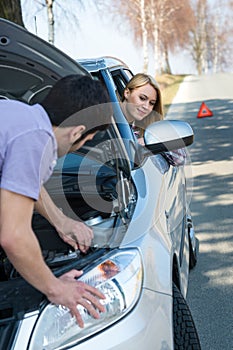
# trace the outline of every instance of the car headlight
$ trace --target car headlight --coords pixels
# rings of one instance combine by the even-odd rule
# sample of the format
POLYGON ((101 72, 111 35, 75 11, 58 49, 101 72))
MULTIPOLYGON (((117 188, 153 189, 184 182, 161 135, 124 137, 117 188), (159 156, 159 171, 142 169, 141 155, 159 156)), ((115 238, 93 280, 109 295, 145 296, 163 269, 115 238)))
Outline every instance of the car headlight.
POLYGON ((122 250, 105 255, 93 269, 82 275, 81 280, 96 287, 105 294, 106 299, 100 301, 105 305, 106 312, 100 314, 100 319, 95 319, 80 305, 77 306, 80 313, 84 321, 84 328, 80 328, 77 323, 75 318, 70 314, 69 309, 62 306, 57 306, 53 304, 48 304, 42 312, 35 326, 30 343, 29 350, 59 350, 73 346, 79 342, 117 321, 130 311, 138 301, 141 292, 142 280, 142 265, 139 252, 135 249, 130 249, 126 250, 122 250))

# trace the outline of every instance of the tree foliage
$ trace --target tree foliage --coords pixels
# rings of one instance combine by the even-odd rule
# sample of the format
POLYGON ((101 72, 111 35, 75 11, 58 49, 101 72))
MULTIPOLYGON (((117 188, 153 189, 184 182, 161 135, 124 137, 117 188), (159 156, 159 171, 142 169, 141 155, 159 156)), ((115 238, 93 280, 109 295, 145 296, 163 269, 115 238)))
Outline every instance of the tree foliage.
POLYGON ((214 72, 223 71, 233 64, 228 59, 233 55, 231 41, 233 31, 233 27, 231 21, 233 7, 223 1, 216 2, 212 8, 206 0, 193 1, 193 8, 195 15, 195 23, 190 33, 190 52, 195 63, 198 74, 206 73, 210 70, 214 72))
POLYGON ((180 0, 179 2, 175 0, 139 0, 129 1, 119 0, 111 4, 108 9, 122 18, 128 23, 134 36, 135 42, 143 46, 144 71, 147 71, 148 65, 148 48, 152 48, 154 55, 154 67, 155 73, 160 73, 163 71, 168 71, 170 72, 168 55, 168 51, 174 51, 180 47, 184 46, 188 40, 188 33, 193 24, 193 14, 189 0, 180 0))
POLYGON ((232 30, 231 21, 228 17, 227 11, 223 11, 223 8, 227 9, 232 18, 233 4, 233 0, 215 0, 214 9, 210 7, 207 0, 137 0, 129 1, 119 0, 114 2, 104 4, 114 16, 118 15, 125 22, 127 22, 134 36, 134 42, 142 47, 144 63, 144 71, 147 70, 149 60, 148 55, 148 49, 152 48, 153 52, 154 70, 155 74, 159 74, 164 72, 171 73, 169 58, 169 53, 178 52, 183 49, 189 50, 190 54, 194 61, 199 74, 205 73, 209 70, 217 71, 225 69, 232 63, 227 60, 231 51, 232 30))
POLYGON ((84 8, 84 0, 69 0, 69 4, 61 0, 21 0, 24 6, 29 11, 25 15, 36 20, 37 14, 43 10, 47 15, 47 23, 48 41, 52 44, 54 44, 56 40, 56 30, 59 28, 65 28, 66 26, 72 28, 72 24, 74 26, 74 30, 78 26, 80 15, 81 17, 80 9, 84 8))
MULTIPOLYGON (((176 52, 184 48, 189 50, 192 57, 195 63, 198 74, 206 73, 210 69, 215 72, 226 69, 232 64, 230 59, 232 55, 232 40, 233 26, 231 21, 233 9, 233 0, 216 0, 212 9, 207 0, 129 0, 131 1, 120 0, 116 1, 112 0, 86 0, 85 5, 93 3, 107 16, 112 15, 121 19, 120 27, 127 25, 134 37, 135 44, 142 47, 144 67, 144 71, 147 72, 149 63, 149 50, 153 50, 153 57, 154 73, 159 74, 163 72, 171 73, 169 58, 169 54, 176 52)), ((61 0, 21 0, 24 4, 32 6, 27 6, 28 10, 27 16, 36 17, 36 12, 43 10, 47 10, 48 26, 48 41, 53 44, 55 40, 55 34, 56 24, 64 27, 64 18, 69 24, 69 26, 73 24, 78 25, 78 20, 80 15, 77 5, 84 7, 84 1, 80 0, 69 0, 69 4, 61 0)), ((0 0, 0 16, 23 26, 24 26, 20 0, 0 0)))
POLYGON ((189 39, 188 34, 193 24, 194 19, 193 12, 188 0, 181 0, 178 2, 175 0, 150 0, 148 4, 148 29, 151 34, 150 38, 150 44, 154 47, 155 73, 167 72, 165 73, 171 73, 168 54, 169 52, 173 52, 186 45, 189 39))
POLYGON ((208 11, 208 7, 207 0, 198 0, 194 6, 195 18, 195 24, 191 32, 191 54, 196 65, 197 70, 199 75, 200 74, 207 71, 207 67, 208 63, 207 56, 208 53, 207 48, 208 47, 207 42, 208 37, 207 36, 208 26, 207 17, 208 11))

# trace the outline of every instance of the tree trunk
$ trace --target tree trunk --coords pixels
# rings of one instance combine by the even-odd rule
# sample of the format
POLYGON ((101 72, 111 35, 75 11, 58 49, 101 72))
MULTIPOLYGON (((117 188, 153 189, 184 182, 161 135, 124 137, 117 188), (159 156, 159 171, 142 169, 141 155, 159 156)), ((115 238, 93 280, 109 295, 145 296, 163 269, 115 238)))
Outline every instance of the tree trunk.
POLYGON ((54 0, 46 0, 47 11, 48 21, 48 41, 52 44, 54 44, 54 19, 53 8, 53 4, 54 0))
POLYGON ((155 11, 156 9, 154 0, 151 0, 150 5, 150 17, 152 36, 153 49, 154 59, 154 74, 155 76, 159 74, 159 65, 158 65, 160 53, 159 36, 159 31, 157 19, 155 13, 155 11))
POLYGON ((219 23, 220 13, 219 13, 215 16, 214 21, 214 35, 213 52, 213 72, 216 73, 217 73, 219 65, 219 36, 218 38, 219 32, 219 23))
POLYGON ((21 5, 20 0, 0 0, 0 17, 4 18, 13 22, 24 27, 24 23, 23 22, 21 5))
POLYGON ((164 72, 162 73, 169 74, 171 75, 171 73, 172 75, 171 68, 169 60, 168 49, 166 46, 164 49, 164 65, 165 63, 164 72))
POLYGON ((156 23, 156 21, 154 21, 153 35, 153 39, 154 55, 154 64, 155 76, 159 74, 160 74, 159 67, 160 48, 159 41, 159 34, 158 27, 156 23))
POLYGON ((215 33, 214 41, 213 60, 213 72, 216 73, 217 73, 218 68, 219 64, 218 59, 219 54, 218 51, 219 46, 217 33, 215 33))
POLYGON ((145 8, 145 4, 144 0, 141 0, 140 3, 141 21, 142 39, 143 47, 143 51, 144 63, 143 70, 146 74, 148 71, 148 60, 149 62, 148 55, 148 38, 146 26, 145 8))

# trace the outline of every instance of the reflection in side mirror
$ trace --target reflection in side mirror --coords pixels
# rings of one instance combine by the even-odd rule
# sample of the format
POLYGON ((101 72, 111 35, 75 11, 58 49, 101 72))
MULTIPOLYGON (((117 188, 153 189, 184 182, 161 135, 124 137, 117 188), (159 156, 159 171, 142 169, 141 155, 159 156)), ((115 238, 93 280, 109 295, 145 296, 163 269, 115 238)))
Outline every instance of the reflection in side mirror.
POLYGON ((144 138, 145 146, 154 154, 160 153, 186 147, 192 144, 194 140, 194 136, 193 131, 190 125, 186 122, 178 120, 163 120, 161 121, 155 122, 151 124, 147 127, 145 131, 144 138))

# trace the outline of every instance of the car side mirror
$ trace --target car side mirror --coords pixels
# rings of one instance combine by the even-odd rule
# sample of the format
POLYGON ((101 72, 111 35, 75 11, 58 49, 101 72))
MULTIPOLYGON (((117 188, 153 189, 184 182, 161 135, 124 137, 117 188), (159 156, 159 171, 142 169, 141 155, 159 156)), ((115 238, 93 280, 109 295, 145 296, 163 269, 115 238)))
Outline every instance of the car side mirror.
POLYGON ((150 150, 153 154, 157 154, 162 152, 171 151, 177 149, 184 148, 192 144, 194 140, 194 134, 192 129, 189 123, 183 121, 177 120, 163 120, 161 121, 155 122, 151 124, 147 127, 145 131, 144 136, 145 147, 150 150))

